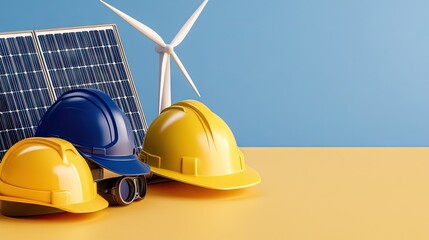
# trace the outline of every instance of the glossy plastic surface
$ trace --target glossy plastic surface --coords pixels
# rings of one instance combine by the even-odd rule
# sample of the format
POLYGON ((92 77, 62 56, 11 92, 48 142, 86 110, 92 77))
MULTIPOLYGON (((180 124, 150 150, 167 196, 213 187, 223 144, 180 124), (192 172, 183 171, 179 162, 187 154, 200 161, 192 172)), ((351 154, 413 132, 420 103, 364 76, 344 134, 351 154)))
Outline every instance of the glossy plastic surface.
POLYGON ((183 182, 207 188, 227 190, 252 186, 260 182, 260 176, 255 170, 245 164, 244 157, 238 148, 233 134, 225 122, 202 103, 194 100, 186 100, 175 104, 163 110, 150 126, 146 135, 140 157, 143 161, 148 163, 155 174, 172 179, 183 182))
POLYGON ((71 143, 59 138, 37 138, 36 137, 22 140, 11 147, 6 154, 0 165, 0 200, 11 202, 32 204, 50 207, 74 213, 94 212, 105 208, 109 205, 102 197, 97 194, 96 184, 93 180, 90 170, 85 160, 78 152, 71 143))
POLYGON ((149 173, 150 169, 148 165, 139 161, 135 152, 134 139, 131 126, 129 120, 112 99, 102 91, 91 89, 75 89, 67 92, 60 96, 56 102, 52 105, 44 115, 39 124, 36 131, 35 136, 44 137, 59 137, 71 142, 84 157, 103 167, 122 175, 140 175, 149 173))

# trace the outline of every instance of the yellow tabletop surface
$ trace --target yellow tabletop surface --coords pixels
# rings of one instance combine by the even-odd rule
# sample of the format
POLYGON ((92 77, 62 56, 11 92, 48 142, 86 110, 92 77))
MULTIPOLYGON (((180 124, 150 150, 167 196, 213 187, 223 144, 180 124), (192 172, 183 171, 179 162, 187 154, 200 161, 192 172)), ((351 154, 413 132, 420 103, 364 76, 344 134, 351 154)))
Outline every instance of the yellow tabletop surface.
POLYGON ((227 191, 219 191, 200 188, 176 182, 150 185, 145 199, 125 207, 110 207, 97 213, 85 214, 62 213, 36 217, 16 218, 0 216, 0 239, 130 239, 312 239, 412 239, 429 239, 429 148, 242 148, 247 164, 253 167, 260 173, 262 180, 261 184, 247 189, 227 191))

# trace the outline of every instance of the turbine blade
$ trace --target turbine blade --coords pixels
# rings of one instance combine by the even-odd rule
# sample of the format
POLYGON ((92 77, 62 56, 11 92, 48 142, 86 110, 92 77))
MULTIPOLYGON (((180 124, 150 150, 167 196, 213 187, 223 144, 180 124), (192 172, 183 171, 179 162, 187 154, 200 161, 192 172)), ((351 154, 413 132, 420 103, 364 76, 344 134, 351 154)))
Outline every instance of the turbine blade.
POLYGON ((159 103, 158 109, 160 114, 161 110, 161 100, 164 93, 163 91, 164 87, 165 76, 166 70, 166 66, 168 54, 167 53, 163 53, 161 62, 159 80, 159 98, 158 105, 159 103))
POLYGON ((181 43, 188 33, 197 19, 204 8, 208 1, 209 0, 204 0, 203 2, 192 15, 182 27, 174 38, 171 43, 172 46, 175 47, 181 43))
POLYGON ((173 51, 171 54, 171 55, 177 64, 179 68, 185 76, 190 85, 192 86, 194 90, 198 95, 200 98, 201 96, 195 85, 190 76, 183 65, 176 53, 173 51))
POLYGON ((99 1, 102 3, 118 15, 135 28, 144 35, 153 41, 157 44, 163 47, 167 46, 166 45, 162 38, 153 30, 147 26, 117 9, 102 0, 99 1))

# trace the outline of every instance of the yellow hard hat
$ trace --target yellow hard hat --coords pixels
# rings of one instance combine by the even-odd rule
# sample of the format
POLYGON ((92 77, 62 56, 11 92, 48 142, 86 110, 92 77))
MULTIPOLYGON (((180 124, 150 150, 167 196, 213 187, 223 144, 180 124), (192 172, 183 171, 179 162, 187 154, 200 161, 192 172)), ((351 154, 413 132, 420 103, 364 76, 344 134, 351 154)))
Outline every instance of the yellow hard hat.
POLYGON ((149 127, 145 137, 142 150, 139 155, 139 159, 149 164, 153 173, 160 176, 190 184, 211 189, 227 190, 248 187, 258 184, 261 180, 259 174, 253 169, 245 164, 244 157, 237 145, 231 130, 223 120, 202 103, 194 100, 186 100, 177 103, 163 110, 149 127))
POLYGON ((73 213, 81 213, 97 211, 108 207, 108 202, 97 194, 96 182, 94 182, 89 168, 84 158, 82 158, 72 144, 62 139, 56 138, 44 138, 34 137, 22 140, 13 145, 7 152, 0 165, 0 200, 13 203, 21 203, 49 207, 73 213))

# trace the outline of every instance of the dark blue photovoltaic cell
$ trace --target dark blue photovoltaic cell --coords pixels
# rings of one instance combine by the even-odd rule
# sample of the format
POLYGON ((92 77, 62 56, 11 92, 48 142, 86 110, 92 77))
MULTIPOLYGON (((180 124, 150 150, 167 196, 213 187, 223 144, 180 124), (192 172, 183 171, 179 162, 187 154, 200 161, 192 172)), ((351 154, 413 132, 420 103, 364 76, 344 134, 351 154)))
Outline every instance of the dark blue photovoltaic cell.
POLYGON ((105 28, 90 29, 92 28, 82 29, 78 32, 74 31, 68 33, 66 29, 60 33, 36 32, 41 50, 54 91, 57 97, 68 90, 78 88, 95 88, 103 91, 111 97, 125 113, 129 118, 133 128, 136 146, 141 147, 145 132, 145 122, 138 100, 133 92, 136 92, 131 78, 126 71, 127 67, 126 62, 121 53, 121 47, 117 40, 113 27, 109 26, 105 28))
POLYGON ((113 26, 103 27, 86 27, 79 29, 69 29, 35 32, 38 39, 34 39, 32 33, 8 34, 0 34, 0 159, 4 156, 5 152, 15 143, 24 138, 33 136, 34 132, 39 120, 57 97, 67 90, 77 88, 96 88, 102 90, 112 97, 129 118, 133 128, 136 142, 136 146, 140 147, 145 134, 146 124, 144 117, 131 77, 127 71, 128 66, 122 54, 122 47, 118 41, 119 37, 113 26), (35 44, 36 40, 40 47, 35 44))
POLYGON ((47 109, 53 102, 53 98, 48 89, 47 81, 44 75, 31 34, 30 33, 24 36, 0 35, 0 123, 0 158, 2 158, 7 150, 15 143, 24 138, 33 136, 34 132, 39 120, 47 109))

